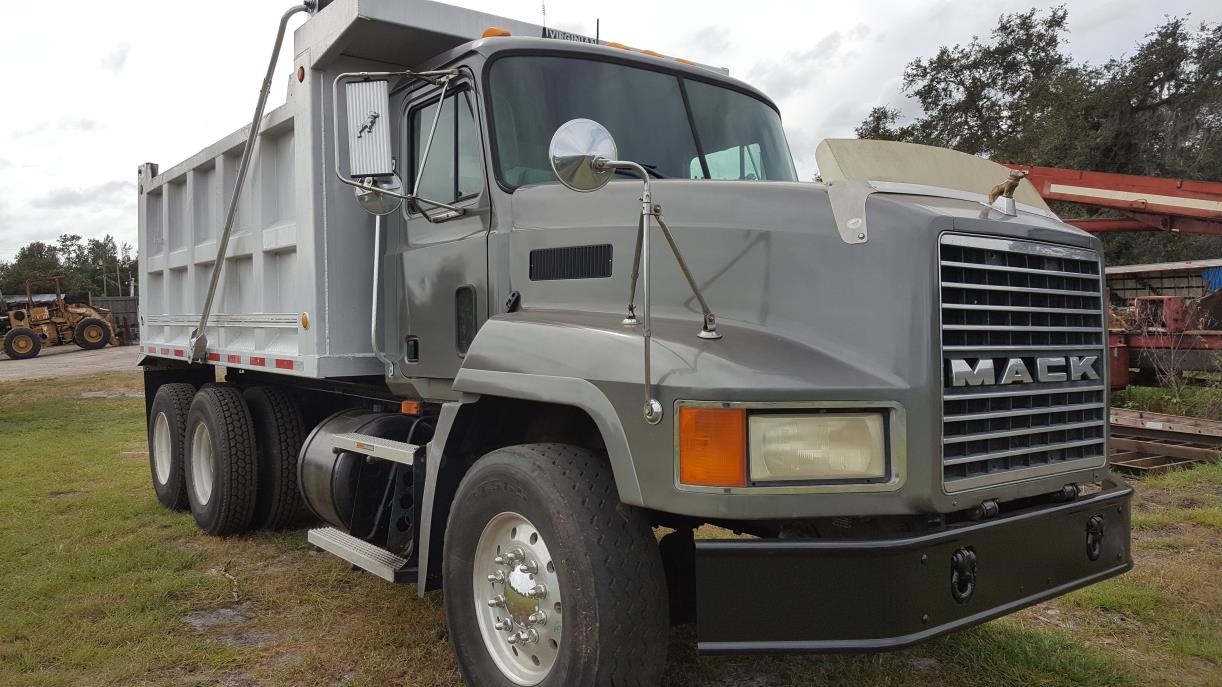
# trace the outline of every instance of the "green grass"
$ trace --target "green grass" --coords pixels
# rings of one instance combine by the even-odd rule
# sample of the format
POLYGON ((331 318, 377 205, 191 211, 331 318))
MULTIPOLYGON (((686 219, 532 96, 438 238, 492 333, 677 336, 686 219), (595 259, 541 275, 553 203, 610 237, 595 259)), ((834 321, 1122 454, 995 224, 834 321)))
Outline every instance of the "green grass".
POLYGON ((1190 385, 1185 387, 1178 397, 1168 389, 1161 387, 1130 386, 1123 390, 1114 392, 1112 396, 1112 402, 1114 406, 1135 410, 1183 415, 1218 420, 1222 420, 1222 390, 1215 380, 1208 385, 1190 385))
POLYGON ((1143 485, 1149 487, 1188 488, 1196 488, 1212 486, 1222 486, 1222 462, 1199 464, 1190 470, 1183 470, 1171 471, 1141 480, 1143 485))
MULTIPOLYGON (((30 385, 0 384, 0 669, 0 685, 422 685, 456 687, 461 683, 448 643, 439 593, 416 599, 413 588, 386 584, 306 545, 301 530, 219 539, 199 534, 189 514, 165 511, 153 498, 144 448, 143 402, 137 399, 80 399, 80 391, 137 387, 133 375, 101 375, 30 385)), ((1222 466, 1208 466, 1144 481, 1134 514, 1136 570, 1132 573, 1001 620, 899 652, 866 656, 697 657, 692 627, 674 630, 665 687, 720 685, 1009 687, 1013 685, 1092 687, 1135 685, 1217 685, 1222 649, 1222 611, 1215 571, 1222 568, 1222 531, 1217 524, 1222 492, 1222 466)))
POLYGON ((4 402, 0 408, 0 435, 5 438, 0 461, 0 518, 4 523, 0 579, 0 684, 75 685, 87 676, 101 674, 118 683, 149 674, 165 664, 210 668, 234 662, 238 656, 196 638, 176 636, 181 625, 177 617, 195 605, 213 603, 224 595, 226 584, 195 568, 199 555, 167 543, 175 538, 195 536, 190 523, 157 507, 139 488, 135 475, 146 463, 117 457, 123 450, 137 448, 143 431, 143 401, 128 399, 45 399, 27 403, 4 402))
POLYGON ((1116 687, 1138 684, 1138 679, 1131 671, 1103 652, 1085 649, 1081 642, 1060 632, 1041 629, 1037 630, 999 623, 934 645, 934 654, 963 670, 989 677, 984 684, 1053 687, 1116 687))
POLYGON ((1132 583, 1123 577, 1108 580, 1074 592, 1064 598, 1068 604, 1082 608, 1105 610, 1144 620, 1152 619, 1169 601, 1166 595, 1159 590, 1132 583))

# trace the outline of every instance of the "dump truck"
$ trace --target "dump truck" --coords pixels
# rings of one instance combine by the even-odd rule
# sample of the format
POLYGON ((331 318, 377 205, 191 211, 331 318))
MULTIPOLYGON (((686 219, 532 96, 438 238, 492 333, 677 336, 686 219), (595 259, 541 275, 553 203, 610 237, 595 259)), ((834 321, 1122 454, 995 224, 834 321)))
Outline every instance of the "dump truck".
POLYGON ((896 649, 983 622, 1130 570, 1130 488, 1108 471, 1106 330, 1100 241, 1058 220, 1028 182, 993 162, 943 149, 877 141, 827 140, 817 150, 821 182, 799 181, 776 106, 764 93, 713 66, 424 0, 337 0, 292 8, 284 15, 252 122, 171 168, 139 166, 140 313, 152 483, 163 505, 189 511, 203 531, 220 536, 299 524, 303 507, 319 524, 306 535, 313 545, 385 580, 443 594, 448 635, 464 678, 472 685, 657 685, 664 669, 670 625, 693 622, 700 652, 876 652, 896 649), (294 14, 308 15, 294 33, 285 104, 265 113, 277 52, 294 14))

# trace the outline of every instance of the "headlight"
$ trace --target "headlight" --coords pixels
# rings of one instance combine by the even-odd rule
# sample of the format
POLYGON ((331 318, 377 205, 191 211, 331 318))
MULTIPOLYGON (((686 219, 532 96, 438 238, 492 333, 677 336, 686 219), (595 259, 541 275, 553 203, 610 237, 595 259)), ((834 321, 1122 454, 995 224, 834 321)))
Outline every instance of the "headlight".
POLYGON ((884 420, 881 413, 827 413, 823 414, 751 414, 748 419, 750 478, 752 482, 855 479, 878 479, 887 476, 884 420))

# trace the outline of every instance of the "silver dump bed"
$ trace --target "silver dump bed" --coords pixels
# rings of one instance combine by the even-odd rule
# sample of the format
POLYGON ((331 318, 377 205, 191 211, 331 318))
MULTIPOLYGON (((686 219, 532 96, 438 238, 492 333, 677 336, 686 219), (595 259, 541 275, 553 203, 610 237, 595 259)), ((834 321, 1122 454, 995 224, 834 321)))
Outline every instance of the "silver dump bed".
MULTIPOLYGON (((370 346, 372 221, 333 174, 331 88, 334 77, 343 71, 416 69, 435 56, 477 38, 490 26, 502 27, 518 35, 546 35, 542 27, 424 0, 336 0, 309 18, 295 33, 286 104, 266 114, 259 128, 260 142, 250 167, 207 330, 207 358, 216 364, 312 377, 382 374, 370 346)), ((217 252, 217 246, 247 134, 243 128, 161 173, 156 164, 142 164, 139 173, 140 312, 144 353, 151 356, 187 359, 189 335, 199 322, 217 252)), ((248 86, 254 87, 260 65, 251 65, 248 86)))

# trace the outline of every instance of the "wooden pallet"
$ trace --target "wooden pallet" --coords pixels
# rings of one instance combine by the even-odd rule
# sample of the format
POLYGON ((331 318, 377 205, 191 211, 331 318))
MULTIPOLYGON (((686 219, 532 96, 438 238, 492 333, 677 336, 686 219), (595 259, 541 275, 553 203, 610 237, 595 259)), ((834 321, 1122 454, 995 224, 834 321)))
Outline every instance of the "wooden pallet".
POLYGON ((1112 466, 1121 471, 1137 475, 1153 475, 1190 466, 1199 462, 1217 461, 1222 453, 1222 422, 1160 413, 1112 408, 1110 421, 1109 458, 1112 466))

